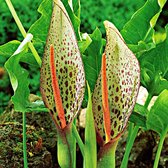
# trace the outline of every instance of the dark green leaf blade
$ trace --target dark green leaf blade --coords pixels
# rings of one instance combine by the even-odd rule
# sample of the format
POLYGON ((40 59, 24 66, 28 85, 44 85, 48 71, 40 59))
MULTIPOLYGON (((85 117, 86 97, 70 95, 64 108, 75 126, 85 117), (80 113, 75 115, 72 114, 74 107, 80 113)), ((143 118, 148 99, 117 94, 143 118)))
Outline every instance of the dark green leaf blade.
MULTIPOLYGON (((138 44, 139 41, 142 41, 147 42, 148 40, 148 35, 150 35, 150 41, 152 37, 150 34, 150 33, 152 30, 153 24, 151 28, 151 24, 150 22, 153 17, 157 14, 159 14, 161 10, 164 5, 164 2, 160 7, 159 5, 159 1, 157 0, 147 0, 147 1, 144 5, 144 6, 139 9, 125 25, 121 32, 122 35, 126 41, 127 44, 138 44)), ((154 25, 154 20, 153 23, 154 25)), ((156 17, 155 19, 157 19, 156 17)), ((156 23, 156 20, 155 21, 156 23)))
POLYGON ((137 126, 138 126, 142 127, 146 129, 146 117, 142 115, 139 113, 133 111, 129 119, 129 121, 133 123, 137 126))
POLYGON ((148 112, 148 110, 142 105, 136 103, 134 107, 134 109, 129 119, 129 121, 133 123, 137 126, 144 127, 142 128, 146 129, 146 116, 148 112))

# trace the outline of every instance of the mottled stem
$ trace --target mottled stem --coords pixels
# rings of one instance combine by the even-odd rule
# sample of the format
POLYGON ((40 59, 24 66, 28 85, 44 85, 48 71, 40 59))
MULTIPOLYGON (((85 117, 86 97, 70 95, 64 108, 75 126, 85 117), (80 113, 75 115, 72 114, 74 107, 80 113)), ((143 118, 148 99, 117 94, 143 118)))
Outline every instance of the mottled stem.
POLYGON ((58 162, 61 168, 75 168, 75 159, 76 147, 75 149, 76 145, 75 146, 76 142, 75 138, 72 133, 72 123, 70 124, 63 129, 57 129, 58 136, 57 141, 57 152, 58 162))
POLYGON ((116 149, 118 142, 118 138, 116 141, 111 143, 111 142, 108 143, 103 146, 100 150, 98 156, 98 163, 97 168, 107 168, 107 167, 111 168, 115 168, 115 155, 116 149))

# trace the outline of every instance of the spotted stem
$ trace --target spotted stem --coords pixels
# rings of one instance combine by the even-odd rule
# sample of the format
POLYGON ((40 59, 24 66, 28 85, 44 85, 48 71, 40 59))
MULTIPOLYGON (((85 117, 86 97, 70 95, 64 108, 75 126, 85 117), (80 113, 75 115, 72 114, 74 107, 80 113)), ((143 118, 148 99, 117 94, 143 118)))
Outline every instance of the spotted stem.
POLYGON ((60 94, 60 91, 58 81, 56 74, 55 58, 54 57, 54 49, 53 45, 50 45, 50 69, 51 73, 52 85, 54 95, 54 99, 55 101, 56 107, 58 114, 58 116, 60 120, 62 129, 66 126, 65 115, 63 106, 62 101, 60 94))
POLYGON ((102 99, 103 111, 104 123, 106 138, 106 143, 110 141, 110 136, 111 138, 110 134, 111 130, 110 121, 110 113, 108 99, 108 88, 107 84, 106 69, 106 57, 105 52, 102 57, 102 99))

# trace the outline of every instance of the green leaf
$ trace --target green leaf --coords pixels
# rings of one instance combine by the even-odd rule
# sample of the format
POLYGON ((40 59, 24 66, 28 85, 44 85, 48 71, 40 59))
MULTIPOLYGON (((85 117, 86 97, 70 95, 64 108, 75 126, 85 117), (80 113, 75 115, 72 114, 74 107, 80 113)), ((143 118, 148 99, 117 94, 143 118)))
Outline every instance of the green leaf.
POLYGON ((45 43, 46 41, 47 36, 50 23, 51 16, 52 10, 52 0, 43 0, 43 1, 40 5, 38 9, 38 11, 41 15, 41 16, 30 28, 28 32, 33 34, 34 37, 33 41, 38 42, 40 42, 45 43))
POLYGON ((132 44, 136 45, 140 41, 148 42, 149 40, 151 41, 153 32, 152 34, 151 32, 156 22, 157 16, 156 18, 155 15, 159 15, 164 5, 164 2, 160 7, 157 0, 147 0, 143 7, 140 8, 125 25, 121 32, 121 33, 127 44, 132 44), (151 24, 150 22, 153 17, 155 17, 151 24))
POLYGON ((45 106, 42 100, 37 100, 34 102, 29 103, 27 107, 26 107, 29 112, 49 112, 49 111, 45 106))
MULTIPOLYGON (((4 61, 3 62, 13 54, 19 46, 21 42, 16 40, 12 40, 14 41, 11 41, 5 44, 0 46, 0 57, 5 57, 4 58, 4 61)), ((28 51, 28 47, 26 50, 29 52, 19 53, 21 54, 20 59, 21 62, 27 63, 31 65, 38 66, 38 65, 32 53, 28 51)), ((1 58, 2 61, 3 58, 1 58)))
POLYGON ((91 43, 92 43, 92 39, 90 37, 87 33, 83 33, 85 34, 82 34, 82 41, 78 41, 78 45, 80 50, 80 53, 83 54, 91 43))
POLYGON ((93 91, 101 68, 101 62, 102 52, 103 46, 102 35, 99 29, 97 27, 94 32, 90 35, 92 42, 88 47, 84 53, 82 58, 84 63, 84 67, 86 76, 86 80, 87 80, 91 89, 91 91, 93 91))
POLYGON ((16 50, 20 44, 20 42, 16 40, 12 40, 14 41, 11 41, 5 44, 0 46, 0 57, 2 57, 9 58, 16 50))
POLYGON ((130 44, 128 44, 128 46, 131 50, 136 56, 138 58, 144 53, 152 49, 153 47, 154 49, 156 45, 152 42, 150 43, 145 43, 144 41, 140 41, 139 40, 138 45, 130 44))
POLYGON ((73 6, 73 11, 75 15, 79 18, 80 18, 80 10, 81 12, 80 0, 72 0, 73 6))
POLYGON ((166 27, 166 32, 167 36, 164 42, 160 43, 161 44, 156 45, 156 47, 149 51, 142 54, 140 58, 139 58, 141 70, 141 82, 147 89, 152 95, 159 95, 164 89, 168 89, 168 79, 166 75, 168 72, 168 46, 168 24, 166 27))
POLYGON ((16 111, 25 112, 27 111, 26 107, 29 103, 29 102, 28 98, 30 93, 29 88, 28 73, 25 69, 21 67, 20 62, 20 60, 23 55, 23 54, 27 48, 27 43, 31 41, 31 39, 30 35, 27 35, 26 37, 15 52, 7 61, 5 64, 5 68, 7 69, 10 79, 14 91, 14 95, 12 97, 12 102, 14 103, 14 107, 16 111))
POLYGON ((32 53, 30 52, 26 52, 28 53, 23 53, 23 54, 20 59, 20 62, 26 63, 33 66, 39 67, 39 66, 32 53))
POLYGON ((148 111, 144 106, 137 103, 136 103, 134 108, 134 112, 140 113, 141 115, 146 116, 146 115, 148 112, 148 111))
POLYGON ((129 119, 129 121, 133 123, 137 126, 144 127, 142 128, 146 129, 146 119, 147 121, 146 116, 148 112, 148 111, 144 106, 136 103, 134 107, 134 109, 129 119))
POLYGON ((85 167, 88 168, 96 168, 97 166, 97 154, 96 143, 97 145, 96 140, 96 135, 94 121, 92 110, 92 105, 91 92, 88 84, 87 83, 88 91, 88 98, 89 96, 88 105, 86 111, 86 120, 85 137, 85 149, 84 147, 85 154, 84 158, 85 162, 85 167))
POLYGON ((162 91, 160 95, 158 97, 147 116, 147 128, 155 131, 159 134, 160 134, 161 137, 162 133, 164 133, 167 128, 168 130, 168 90, 163 90, 165 91, 162 91))
MULTIPOLYGON (((79 1, 76 3, 77 7, 75 5, 75 13, 74 13, 69 5, 68 0, 62 0, 62 2, 64 5, 66 9, 66 11, 67 11, 73 26, 77 39, 78 40, 80 40, 80 31, 79 33, 80 29, 80 10, 79 12, 80 6, 79 1)), ((76 2, 73 2, 73 6, 74 4, 76 2)))
POLYGON ((133 111, 129 119, 129 121, 133 123, 137 126, 139 126, 145 128, 146 128, 146 117, 138 113, 133 111))

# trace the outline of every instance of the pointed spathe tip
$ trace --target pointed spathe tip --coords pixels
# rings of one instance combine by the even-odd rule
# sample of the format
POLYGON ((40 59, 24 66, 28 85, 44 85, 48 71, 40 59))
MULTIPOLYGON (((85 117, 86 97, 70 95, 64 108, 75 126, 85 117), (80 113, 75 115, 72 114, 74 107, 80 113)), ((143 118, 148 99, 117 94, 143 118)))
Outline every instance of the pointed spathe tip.
POLYGON ((115 25, 107 20, 106 20, 103 22, 106 30, 107 37, 108 37, 109 31, 114 32, 118 34, 123 41, 123 38, 120 33, 119 31, 115 26, 115 25))
POLYGON ((116 29, 116 28, 113 23, 112 23, 107 20, 106 20, 103 22, 106 29, 111 27, 112 28, 116 29))

